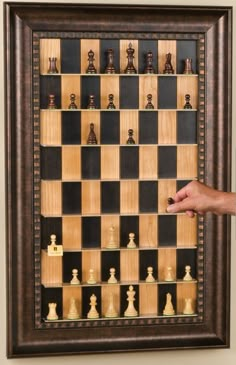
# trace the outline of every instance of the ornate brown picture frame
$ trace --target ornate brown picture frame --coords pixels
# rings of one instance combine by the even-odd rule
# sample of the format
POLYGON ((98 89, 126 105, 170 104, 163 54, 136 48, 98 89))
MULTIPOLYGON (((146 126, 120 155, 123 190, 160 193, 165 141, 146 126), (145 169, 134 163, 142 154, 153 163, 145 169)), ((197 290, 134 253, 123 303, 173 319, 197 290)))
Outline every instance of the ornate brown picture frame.
POLYGON ((172 215, 166 213, 167 198, 188 181, 195 179, 222 190, 230 191, 231 171, 231 78, 232 74, 231 35, 232 7, 202 7, 5 3, 5 49, 7 212, 7 240, 8 358, 16 357, 191 348, 229 348, 230 288, 230 216, 218 217, 208 214, 190 219, 184 213, 172 215), (47 64, 55 57, 58 65, 47 64), (72 278, 80 280, 73 286, 72 278), (190 59, 192 67, 186 66, 190 59))

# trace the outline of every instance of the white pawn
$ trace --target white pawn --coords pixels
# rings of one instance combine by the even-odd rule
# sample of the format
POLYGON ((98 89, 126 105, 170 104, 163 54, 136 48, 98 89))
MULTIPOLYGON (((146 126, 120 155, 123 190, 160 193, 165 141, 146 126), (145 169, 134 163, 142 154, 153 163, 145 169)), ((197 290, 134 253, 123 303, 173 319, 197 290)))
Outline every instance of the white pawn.
POLYGON ((73 286, 74 285, 80 284, 80 282, 78 278, 78 271, 77 269, 73 269, 72 272, 72 276, 73 276, 70 282, 73 286))
POLYGON ((70 306, 69 311, 67 317, 69 319, 77 319, 79 318, 79 314, 76 306, 76 302, 74 297, 73 296, 70 300, 70 306))
POLYGON ((128 306, 125 312, 124 311, 124 316, 129 317, 133 317, 138 315, 138 313, 134 306, 135 297, 134 299, 134 297, 136 293, 133 289, 133 286, 131 285, 130 284, 129 289, 126 293, 127 293, 127 296, 128 306))
POLYGON ((108 282, 109 284, 113 284, 117 283, 117 280, 115 276, 115 270, 116 272, 115 268, 110 268, 110 279, 109 277, 108 282))
POLYGON ((110 226, 112 227, 109 227, 109 241, 106 247, 107 248, 111 249, 116 248, 117 248, 117 244, 115 240, 115 230, 114 226, 110 226))
POLYGON ((167 269, 166 278, 165 276, 165 281, 174 281, 173 271, 171 266, 168 266, 167 269))
POLYGON ((87 318, 92 319, 94 319, 99 318, 99 314, 96 309, 97 302, 97 298, 93 293, 92 296, 90 298, 90 307, 91 307, 87 315, 87 318))
POLYGON ((129 243, 127 244, 127 248, 136 248, 136 245, 134 241, 135 235, 134 233, 129 233, 129 243))
POLYGON ((57 320, 58 318, 58 316, 56 312, 57 303, 48 303, 49 311, 48 316, 47 314, 47 319, 50 320, 57 320))
POLYGON ((114 304, 114 297, 112 293, 110 293, 109 303, 108 308, 105 314, 105 317, 111 318, 118 317, 118 314, 115 309, 114 304))
POLYGON ((185 267, 185 271, 186 273, 183 279, 185 281, 189 281, 193 280, 193 279, 190 273, 191 271, 191 266, 187 265, 185 267))
POLYGON ((167 293, 166 296, 166 303, 163 313, 165 315, 174 315, 175 313, 175 311, 173 307, 172 301, 172 297, 170 293, 167 293))
POLYGON ((153 276, 153 267, 148 267, 147 270, 148 276, 147 274, 146 281, 147 282, 151 283, 149 282, 155 282, 155 280, 153 276))
POLYGON ((183 314, 189 315, 194 314, 194 311, 192 307, 192 298, 186 298, 185 301, 185 306, 183 312, 183 314))
POLYGON ((91 284, 96 284, 96 281, 94 275, 94 271, 95 270, 91 269, 89 271, 89 280, 88 278, 87 283, 93 285, 91 284))

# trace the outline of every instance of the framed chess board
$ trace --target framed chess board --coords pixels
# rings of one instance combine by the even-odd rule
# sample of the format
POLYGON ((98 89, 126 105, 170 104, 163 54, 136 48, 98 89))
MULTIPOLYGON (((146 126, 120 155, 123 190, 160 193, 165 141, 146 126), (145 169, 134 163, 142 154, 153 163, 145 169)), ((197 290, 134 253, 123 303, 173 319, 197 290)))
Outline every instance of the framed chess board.
POLYGON ((230 220, 228 216, 218 217, 208 214, 190 219, 185 213, 171 214, 166 212, 168 199, 191 180, 197 180, 226 191, 230 191, 231 158, 231 7, 183 7, 57 4, 5 3, 6 81, 7 251, 8 285, 8 357, 13 357, 187 348, 224 348, 229 346, 230 220))

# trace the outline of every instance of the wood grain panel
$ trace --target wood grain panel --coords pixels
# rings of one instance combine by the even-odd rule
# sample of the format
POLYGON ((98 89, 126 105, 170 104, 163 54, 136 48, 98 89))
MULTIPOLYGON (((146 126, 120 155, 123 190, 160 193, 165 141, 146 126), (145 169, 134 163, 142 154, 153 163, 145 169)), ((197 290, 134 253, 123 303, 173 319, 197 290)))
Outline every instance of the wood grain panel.
POLYGON ((55 57, 57 58, 56 65, 59 73, 61 69, 60 60, 60 56, 61 52, 60 47, 60 39, 56 39, 52 38, 50 39, 40 39, 40 72, 41 74, 46 73, 48 73, 49 65, 49 57, 55 57))
POLYGON ((108 75, 110 76, 101 76, 100 79, 100 86, 101 104, 101 108, 106 110, 109 103, 109 97, 108 99, 109 94, 113 94, 115 96, 114 97, 113 101, 116 108, 117 109, 119 109, 119 98, 120 94, 119 89, 119 79, 118 75, 114 76, 108 75))
POLYGON ((158 143, 161 144, 176 144, 177 139, 176 136, 176 111, 158 111, 158 143))
POLYGON ((85 285, 86 284, 88 279, 89 279, 89 270, 92 269, 94 270, 94 275, 95 281, 99 283, 101 280, 101 262, 100 251, 96 250, 87 251, 89 250, 82 252, 82 281, 85 285))
POLYGON ((101 149, 101 178, 104 179, 119 179, 119 147, 117 146, 102 146, 101 149))
POLYGON ((76 95, 75 104, 77 105, 77 109, 81 108, 80 103, 80 92, 81 88, 80 83, 80 76, 78 75, 62 75, 61 80, 61 103, 62 109, 68 109, 71 102, 70 97, 72 93, 76 95))
POLYGON ((139 150, 139 175, 140 179, 157 179, 157 171, 158 167, 157 154, 157 147, 155 146, 144 146, 140 145, 139 150))
POLYGON ((174 279, 176 278, 176 249, 171 249, 160 249, 158 252, 158 277, 159 281, 165 281, 166 274, 167 272, 167 268, 170 267, 172 268, 172 271, 174 279))
POLYGON ((158 80, 156 76, 152 76, 148 75, 150 76, 143 76, 139 78, 139 108, 144 110, 148 102, 147 97, 148 93, 152 95, 152 103, 155 109, 157 108, 157 100, 158 84, 158 80))
POLYGON ((62 211, 62 207, 61 186, 61 182, 59 181, 41 181, 41 214, 46 216, 47 215, 61 215, 62 211))
POLYGON ((130 214, 134 214, 138 213, 139 208, 138 205, 139 200, 138 197, 138 190, 139 192, 138 186, 138 182, 136 181, 132 181, 128 180, 130 181, 121 181, 120 184, 120 198, 121 196, 120 209, 121 213, 130 214))
POLYGON ((139 251, 135 249, 128 249, 126 250, 121 250, 120 255, 120 277, 122 282, 137 282, 139 279, 139 251))
POLYGON ((100 112, 95 110, 90 110, 84 111, 85 110, 81 111, 81 143, 83 144, 87 144, 87 140, 90 130, 90 123, 94 123, 94 131, 96 135, 97 141, 97 143, 100 143, 100 112))
POLYGON ((157 220, 157 216, 155 215, 140 215, 139 218, 139 244, 140 248, 152 248, 157 247, 158 227, 157 220))
POLYGON ((63 318, 67 318, 70 307, 70 302, 71 298, 74 298, 75 300, 76 307, 78 311, 79 316, 81 317, 82 315, 82 300, 81 287, 75 286, 77 287, 69 286, 64 286, 63 289, 63 318))
POLYGON ((68 217, 64 216, 62 219, 62 238, 63 246, 65 250, 80 250, 81 248, 81 217, 68 216, 68 217))
POLYGON ((100 44, 99 39, 81 39, 81 73, 86 73, 86 72, 88 65, 88 53, 91 49, 94 53, 94 61, 93 63, 96 69, 97 73, 101 72, 100 71, 100 56, 99 58, 100 50, 100 44))
POLYGON ((197 109, 198 107, 198 77, 194 76, 178 76, 177 79, 177 108, 179 109, 183 109, 186 102, 185 97, 186 93, 190 95, 190 105, 191 103, 193 109, 197 109))
POLYGON ((111 298, 110 299, 111 295, 113 296, 113 300, 114 308, 118 315, 120 314, 120 289, 119 285, 113 284, 110 285, 108 285, 102 286, 102 317, 105 317, 105 315, 108 309, 111 298))
POLYGON ((199 147, 190 145, 191 146, 177 146, 177 178, 181 178, 192 179, 197 177, 198 171, 198 148, 199 147))
POLYGON ((41 280, 42 284, 46 285, 51 284, 56 284, 61 285, 62 283, 62 256, 48 256, 47 251, 42 249, 41 254, 41 280))
POLYGON ((79 146, 62 146, 62 179, 71 181, 75 180, 79 180, 81 177, 81 150, 79 146))
POLYGON ((139 289, 139 314, 142 315, 146 316, 153 315, 157 315, 158 311, 158 305, 157 301, 158 295, 158 289, 157 284, 153 284, 149 283, 147 284, 140 284, 139 289))
POLYGON ((187 298, 191 298, 192 300, 192 305, 194 312, 196 312, 196 308, 197 290, 197 283, 178 283, 177 286, 177 312, 182 314, 185 304, 185 299, 187 298))
POLYGON ((167 201, 169 197, 173 197, 176 193, 176 180, 166 179, 162 179, 158 181, 158 212, 161 213, 165 213, 168 205, 168 203, 167 201))
POLYGON ((48 145, 50 146, 55 145, 60 145, 61 143, 61 115, 60 111, 48 111, 44 110, 46 111, 40 111, 40 143, 43 145, 48 145))
POLYGON ((165 70, 166 54, 171 53, 171 63, 174 70, 174 73, 176 73, 176 41, 174 40, 159 40, 158 43, 158 73, 163 74, 164 68, 165 70))
POLYGON ((186 247, 195 247, 197 244, 197 216, 193 217, 194 218, 189 219, 189 217, 185 215, 178 215, 177 218, 177 246, 186 247))
POLYGON ((100 182, 98 181, 83 181, 82 184, 82 214, 100 214, 100 194, 101 196, 100 189, 100 182))
POLYGON ((120 40, 120 73, 124 73, 124 71, 126 68, 128 63, 127 58, 127 54, 126 50, 129 48, 129 44, 131 44, 132 48, 135 50, 133 64, 137 71, 138 73, 138 40, 120 40))
POLYGON ((122 144, 126 144, 128 137, 128 131, 129 129, 133 129, 134 132, 133 137, 134 139, 136 144, 139 143, 138 138, 138 111, 127 111, 121 110, 120 113, 120 143, 122 144))

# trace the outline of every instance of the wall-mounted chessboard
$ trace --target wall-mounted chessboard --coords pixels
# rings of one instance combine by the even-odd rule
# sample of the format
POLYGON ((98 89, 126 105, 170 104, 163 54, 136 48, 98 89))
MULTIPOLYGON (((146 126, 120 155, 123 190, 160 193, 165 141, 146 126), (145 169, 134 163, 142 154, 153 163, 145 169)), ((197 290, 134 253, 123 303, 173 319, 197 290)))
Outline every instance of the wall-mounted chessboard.
POLYGON ((166 212, 169 198, 191 180, 199 178, 199 148, 198 144, 199 98, 199 46, 201 41, 194 39, 127 39, 41 38, 39 45, 40 86, 39 90, 40 110, 40 217, 41 302, 41 319, 44 323, 104 319, 133 317, 177 320, 184 317, 189 321, 198 318, 199 275, 198 268, 199 263, 198 238, 199 223, 197 217, 190 219, 184 213, 171 215, 166 212))

